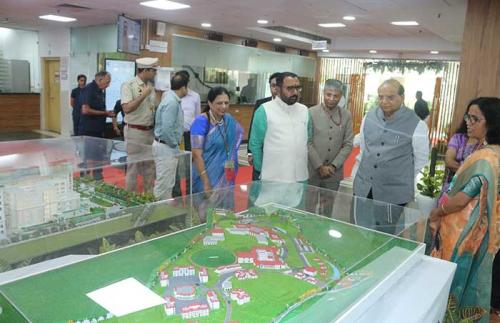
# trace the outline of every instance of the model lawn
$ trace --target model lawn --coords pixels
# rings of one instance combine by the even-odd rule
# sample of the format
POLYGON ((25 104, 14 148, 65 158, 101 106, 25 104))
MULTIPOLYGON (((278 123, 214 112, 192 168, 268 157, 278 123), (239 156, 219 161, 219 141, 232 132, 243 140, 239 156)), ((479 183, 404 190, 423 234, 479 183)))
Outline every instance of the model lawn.
POLYGON ((317 312, 328 313, 330 321, 359 299, 382 278, 397 267, 418 244, 336 221, 292 210, 279 209, 270 215, 254 214, 250 211, 235 215, 230 212, 209 210, 207 225, 186 230, 96 257, 92 259, 0 286, 0 291, 30 320, 36 322, 84 322, 107 317, 109 322, 156 322, 160 321, 179 322, 195 321, 202 322, 268 322, 273 320, 292 321, 302 320, 317 312), (112 316, 84 294, 132 276, 166 300, 166 304, 120 317, 112 316), (408 251, 381 266, 375 260, 393 247, 398 247, 408 251), (331 229, 341 232, 341 238, 331 238, 331 229), (334 298, 335 302, 327 301, 334 298))

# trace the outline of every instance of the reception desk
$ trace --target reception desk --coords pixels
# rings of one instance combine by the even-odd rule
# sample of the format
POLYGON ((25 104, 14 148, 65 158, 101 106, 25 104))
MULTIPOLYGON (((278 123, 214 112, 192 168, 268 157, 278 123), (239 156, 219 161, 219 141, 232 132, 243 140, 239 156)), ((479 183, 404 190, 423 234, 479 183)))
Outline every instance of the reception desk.
POLYGON ((0 93, 0 132, 10 132, 27 131, 40 129, 40 93, 0 93))

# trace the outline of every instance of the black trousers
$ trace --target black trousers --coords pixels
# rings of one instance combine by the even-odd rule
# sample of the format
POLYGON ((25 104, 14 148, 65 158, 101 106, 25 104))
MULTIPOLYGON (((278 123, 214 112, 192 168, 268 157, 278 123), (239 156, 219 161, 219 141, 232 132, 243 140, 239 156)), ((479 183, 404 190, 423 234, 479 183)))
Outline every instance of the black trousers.
MULTIPOLYGON (((176 178, 174 186, 172 190, 172 195, 173 197, 177 197, 182 196, 182 193, 180 184, 182 177, 182 173, 181 175, 182 170, 184 170, 186 175, 186 194, 190 194, 190 188, 191 184, 190 171, 192 170, 187 170, 185 169, 189 167, 189 164, 187 164, 182 166, 178 165, 176 173, 176 178)), ((186 151, 191 151, 190 132, 186 131, 183 135, 185 152, 186 151)))

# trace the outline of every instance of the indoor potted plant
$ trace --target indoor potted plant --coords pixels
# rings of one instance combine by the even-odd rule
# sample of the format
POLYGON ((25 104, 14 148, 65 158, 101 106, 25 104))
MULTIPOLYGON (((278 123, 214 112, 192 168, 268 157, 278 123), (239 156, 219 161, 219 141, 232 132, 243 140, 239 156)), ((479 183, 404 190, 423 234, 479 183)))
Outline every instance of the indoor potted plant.
POLYGON ((435 172, 434 176, 431 176, 429 166, 425 166, 422 172, 422 176, 417 184, 417 189, 418 193, 416 197, 417 205, 423 215, 429 215, 430 211, 437 206, 438 199, 440 195, 443 182, 444 175, 444 171, 441 166, 443 165, 438 165, 435 172))

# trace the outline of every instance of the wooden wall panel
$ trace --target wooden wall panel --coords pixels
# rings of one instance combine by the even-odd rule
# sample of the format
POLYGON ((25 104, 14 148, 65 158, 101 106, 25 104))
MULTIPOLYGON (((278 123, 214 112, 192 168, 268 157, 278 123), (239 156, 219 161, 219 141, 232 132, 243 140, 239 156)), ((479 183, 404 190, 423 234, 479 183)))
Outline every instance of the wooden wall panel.
POLYGON ((254 105, 243 105, 233 104, 235 105, 231 105, 229 109, 229 113, 238 121, 243 128, 244 129, 244 133, 243 140, 248 140, 248 135, 251 121, 254 109, 254 105))
POLYGON ((0 96, 0 132, 11 132, 35 130, 40 129, 40 94, 12 94, 2 93, 0 96))
POLYGON ((462 54, 456 104, 455 111, 451 128, 455 129, 459 126, 468 103, 472 99, 481 96, 493 96, 500 97, 500 43, 499 39, 500 31, 500 1, 496 0, 468 0, 464 34, 462 44, 462 54))

